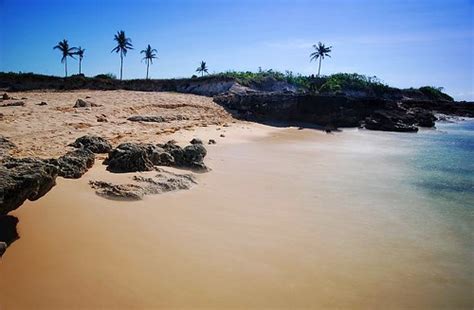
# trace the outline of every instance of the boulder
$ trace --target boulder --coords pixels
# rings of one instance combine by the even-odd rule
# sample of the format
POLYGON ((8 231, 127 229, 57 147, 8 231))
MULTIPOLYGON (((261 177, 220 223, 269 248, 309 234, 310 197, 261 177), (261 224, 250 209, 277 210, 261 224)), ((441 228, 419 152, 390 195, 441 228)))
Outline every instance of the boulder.
POLYGON ((216 141, 213 139, 209 139, 208 144, 216 144, 216 141))
POLYGON ((47 102, 42 101, 42 102, 35 104, 39 106, 43 106, 47 105, 47 102))
POLYGON ((0 242, 0 257, 3 256, 4 252, 5 253, 7 246, 8 245, 4 242, 0 242))
POLYGON ((0 166, 0 196, 0 215, 4 215, 20 206, 26 199, 34 201, 38 199, 48 192, 56 183, 55 180, 58 174, 58 168, 44 160, 35 158, 26 158, 18 159, 9 157, 4 159, 0 166))
POLYGON ((18 239, 19 239, 19 233, 18 235, 17 225, 19 221, 17 217, 9 215, 2 215, 4 216, 0 216, 0 242, 3 242, 8 246, 18 239))
POLYGON ((23 101, 14 101, 16 102, 11 102, 0 105, 1 107, 5 107, 20 106, 24 106, 25 104, 25 102, 23 101))
POLYGON ((6 93, 5 92, 2 96, 3 101, 4 100, 8 100, 12 98, 6 93))
POLYGON ((46 161, 58 168, 58 175, 67 178, 79 178, 88 171, 88 169, 92 167, 95 161, 95 155, 90 150, 86 149, 80 149, 71 151, 60 157, 56 159, 50 159, 46 161))
POLYGON ((103 162, 107 165, 107 170, 113 172, 120 173, 142 171, 150 171, 154 169, 154 165, 150 158, 150 155, 147 150, 147 145, 131 143, 121 143, 118 147, 114 149, 109 153, 108 158, 103 162))
POLYGON ((85 108, 97 107, 101 106, 92 102, 81 99, 77 99, 77 100, 74 106, 72 107, 77 108, 85 108))
POLYGON ((365 123, 365 128, 371 130, 387 131, 404 132, 417 132, 418 128, 414 124, 414 118, 403 115, 393 111, 376 111, 366 118, 365 123))
POLYGON ((167 152, 174 158, 174 162, 173 166, 177 167, 181 167, 194 169, 198 170, 207 171, 207 168, 204 163, 203 160, 207 153, 206 149, 204 148, 203 144, 192 144, 183 148, 169 141, 165 144, 157 145, 162 148, 167 152))
POLYGON ((87 135, 79 138, 75 140, 75 142, 70 144, 69 146, 86 149, 94 153, 107 153, 111 151, 112 149, 112 145, 105 139, 101 137, 92 135, 87 135))
POLYGON ((190 144, 203 144, 203 141, 202 140, 197 138, 193 138, 190 142, 190 144))

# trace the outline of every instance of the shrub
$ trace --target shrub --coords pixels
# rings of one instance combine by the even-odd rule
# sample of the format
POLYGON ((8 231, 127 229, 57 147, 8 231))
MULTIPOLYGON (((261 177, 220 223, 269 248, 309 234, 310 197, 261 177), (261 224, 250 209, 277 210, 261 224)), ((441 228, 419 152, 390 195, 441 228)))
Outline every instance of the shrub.
POLYGON ((454 101, 454 99, 450 96, 443 92, 443 87, 423 86, 425 87, 420 87, 419 90, 420 91, 426 96, 430 99, 435 100, 439 100, 454 101))
POLYGON ((95 76, 95 78, 100 79, 117 79, 116 75, 115 75, 111 73, 106 73, 108 74, 99 74, 95 76))

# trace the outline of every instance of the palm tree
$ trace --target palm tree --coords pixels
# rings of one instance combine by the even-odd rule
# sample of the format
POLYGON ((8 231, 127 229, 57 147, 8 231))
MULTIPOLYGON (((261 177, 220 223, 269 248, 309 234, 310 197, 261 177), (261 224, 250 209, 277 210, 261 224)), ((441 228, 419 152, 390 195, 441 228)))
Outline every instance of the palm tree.
POLYGON ((318 76, 319 78, 320 74, 321 64, 322 58, 323 60, 326 56, 328 57, 332 57, 328 54, 331 52, 332 46, 327 47, 323 44, 320 42, 318 42, 318 45, 313 45, 313 47, 315 50, 314 52, 310 54, 310 61, 319 59, 318 76))
POLYGON ((200 72, 201 74, 202 77, 204 73, 208 73, 208 69, 206 65, 206 62, 202 61, 201 62, 200 66, 196 69, 196 72, 200 72))
POLYGON ((146 54, 145 55, 142 60, 145 60, 147 65, 146 79, 148 79, 149 71, 149 65, 153 63, 153 59, 156 59, 157 57, 155 53, 157 53, 157 51, 156 49, 152 49, 150 45, 148 44, 147 48, 139 52, 142 54, 146 54))
POLYGON ((114 35, 114 39, 117 43, 117 45, 111 52, 121 53, 120 54, 121 63, 120 70, 120 80, 122 80, 123 62, 123 57, 127 55, 127 51, 133 49, 133 46, 131 42, 131 39, 126 37, 125 33, 122 29, 120 32, 119 30, 115 36, 114 35))
POLYGON ((74 47, 70 47, 67 40, 65 39, 64 39, 58 43, 53 49, 57 49, 61 51, 62 54, 61 63, 64 63, 65 67, 65 77, 67 77, 67 57, 70 57, 74 59, 75 51, 78 50, 74 47))
POLYGON ((85 49, 84 49, 79 46, 76 51, 75 54, 79 56, 79 74, 81 74, 81 70, 82 60, 84 56, 85 49))

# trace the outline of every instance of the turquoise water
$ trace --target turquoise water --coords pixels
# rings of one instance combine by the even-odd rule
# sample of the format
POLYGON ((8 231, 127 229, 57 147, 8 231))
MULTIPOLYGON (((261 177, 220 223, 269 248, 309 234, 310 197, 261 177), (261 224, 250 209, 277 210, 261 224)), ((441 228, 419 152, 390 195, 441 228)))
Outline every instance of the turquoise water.
POLYGON ((414 151, 414 156, 409 159, 409 165, 413 168, 417 178, 412 181, 414 186, 418 189, 426 193, 434 200, 441 204, 460 207, 474 207, 474 120, 470 120, 453 123, 436 123, 437 130, 424 130, 415 135, 410 135, 403 138, 408 140, 407 143, 413 143, 414 151))

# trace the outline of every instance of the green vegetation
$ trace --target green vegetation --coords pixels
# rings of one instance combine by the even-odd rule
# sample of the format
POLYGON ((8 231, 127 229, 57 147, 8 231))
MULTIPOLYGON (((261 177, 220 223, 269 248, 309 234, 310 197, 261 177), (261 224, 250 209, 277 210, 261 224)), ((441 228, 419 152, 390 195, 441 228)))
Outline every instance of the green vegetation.
POLYGON ((70 57, 74 59, 74 55, 76 54, 77 48, 73 47, 70 47, 68 41, 64 39, 58 43, 53 49, 58 49, 61 53, 62 54, 61 63, 64 63, 65 67, 65 77, 67 77, 67 57, 70 57))
POLYGON ((116 75, 115 75, 111 73, 106 73, 108 74, 99 74, 94 77, 94 78, 99 79, 112 80, 117 79, 116 75))
POLYGON ((435 100, 439 100, 454 101, 454 99, 450 96, 443 92, 443 87, 423 86, 425 87, 420 87, 419 90, 420 91, 426 96, 431 99, 435 100))
POLYGON ((142 60, 145 60, 147 65, 146 79, 148 79, 149 73, 149 65, 153 63, 153 59, 156 59, 157 57, 156 55, 157 51, 156 49, 152 49, 149 43, 147 47, 147 48, 141 51, 140 53, 145 55, 142 60))
POLYGON ((115 42, 116 40, 117 46, 110 52, 112 52, 120 53, 120 61, 121 59, 120 68, 120 80, 122 80, 123 64, 123 57, 127 55, 128 50, 134 49, 133 48, 133 46, 131 42, 131 39, 126 37, 125 33, 122 29, 120 32, 119 30, 115 36, 114 37, 115 42))
POLYGON ((379 79, 375 76, 371 77, 354 73, 351 74, 347 73, 337 73, 324 78, 327 80, 319 87, 319 91, 323 93, 329 92, 334 93, 342 91, 360 91, 375 95, 381 95, 384 93, 389 92, 391 88, 385 84, 379 79))
POLYGON ((201 62, 200 66, 196 69, 196 73, 197 72, 201 73, 201 77, 202 77, 204 73, 208 73, 208 69, 206 65, 206 62, 205 61, 201 61, 201 62))

